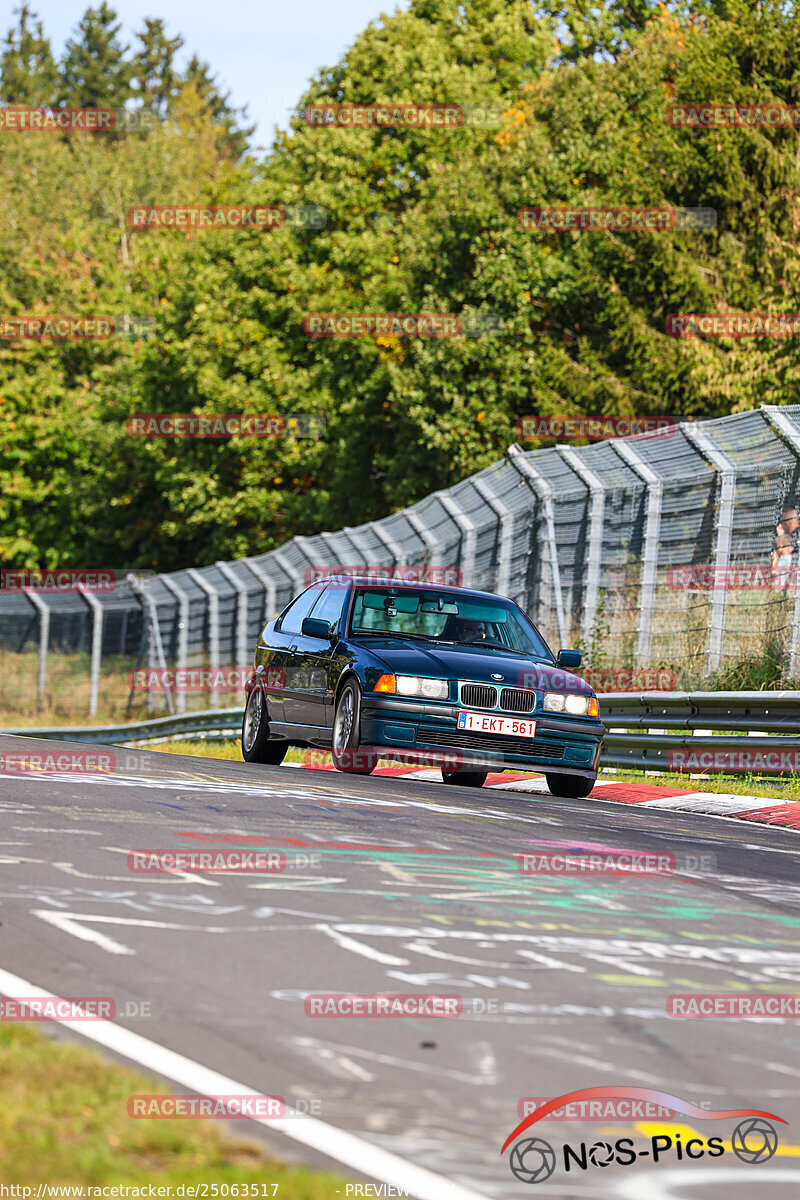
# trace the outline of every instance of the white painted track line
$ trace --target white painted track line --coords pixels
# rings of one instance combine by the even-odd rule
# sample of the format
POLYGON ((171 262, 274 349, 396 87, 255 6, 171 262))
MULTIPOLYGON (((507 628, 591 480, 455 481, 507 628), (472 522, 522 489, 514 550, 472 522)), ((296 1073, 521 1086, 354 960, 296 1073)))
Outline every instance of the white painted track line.
MULTIPOLYGON (((484 1196, 411 1163, 360 1138, 317 1119, 298 1114, 292 1117, 269 1119, 251 1118, 267 1128, 273 1129, 363 1174, 409 1192, 420 1200, 489 1200, 484 1196)), ((75 1022, 59 1022, 63 1026, 199 1095, 226 1095, 257 1096, 261 1093, 108 1020, 75 1022)), ((0 967, 0 993, 10 998, 58 999, 55 995, 0 967)))

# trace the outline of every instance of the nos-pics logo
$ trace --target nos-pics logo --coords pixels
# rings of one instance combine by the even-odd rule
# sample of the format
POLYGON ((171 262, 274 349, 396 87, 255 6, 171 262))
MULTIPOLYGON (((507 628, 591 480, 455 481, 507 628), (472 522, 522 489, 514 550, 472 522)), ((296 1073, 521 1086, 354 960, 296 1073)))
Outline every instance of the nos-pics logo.
MULTIPOLYGON (((659 1164, 666 1157, 695 1160, 720 1157, 727 1150, 721 1137, 693 1137, 683 1142, 678 1131, 651 1136, 648 1142, 638 1148, 634 1139, 628 1137, 562 1146, 559 1154, 549 1142, 537 1136, 524 1138, 514 1144, 509 1161, 510 1169, 517 1179, 527 1184, 544 1182, 555 1172, 560 1155, 565 1172, 588 1170, 593 1167, 603 1168, 613 1164, 626 1167, 643 1158, 659 1164)), ((616 1098, 654 1103, 696 1120, 713 1120, 743 1118, 736 1126, 731 1137, 731 1148, 736 1157, 748 1164, 765 1163, 774 1156, 778 1145, 778 1134, 771 1121, 786 1122, 775 1114, 752 1109, 708 1110, 669 1094, 645 1088, 610 1086, 578 1090, 550 1100, 525 1118, 511 1133, 501 1149, 501 1154, 534 1124, 565 1105, 587 1100, 616 1098)))

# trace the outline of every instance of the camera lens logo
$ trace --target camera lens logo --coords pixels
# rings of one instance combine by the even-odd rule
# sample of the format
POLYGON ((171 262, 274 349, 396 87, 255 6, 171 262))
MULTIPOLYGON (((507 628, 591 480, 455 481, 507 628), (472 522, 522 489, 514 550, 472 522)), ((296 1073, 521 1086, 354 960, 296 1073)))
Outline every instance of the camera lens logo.
POLYGON ((512 1150, 510 1157, 511 1172, 522 1182, 529 1184, 542 1182, 550 1177, 555 1169, 555 1153, 551 1145, 542 1139, 532 1138, 517 1143, 512 1150))
POLYGON ((589 1158, 593 1165, 603 1167, 607 1166, 613 1161, 614 1153, 614 1148, 609 1142, 599 1141, 590 1147, 589 1152, 589 1158))
POLYGON ((739 1123, 732 1134, 732 1149, 739 1159, 750 1164, 765 1162, 772 1158, 777 1149, 778 1141, 777 1131, 769 1122, 761 1118, 754 1117, 739 1123))

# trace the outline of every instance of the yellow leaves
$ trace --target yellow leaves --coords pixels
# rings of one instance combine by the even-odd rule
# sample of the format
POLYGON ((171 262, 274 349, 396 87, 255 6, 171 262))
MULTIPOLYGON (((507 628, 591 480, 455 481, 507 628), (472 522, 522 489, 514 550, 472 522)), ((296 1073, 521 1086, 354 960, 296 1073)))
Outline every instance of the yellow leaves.
POLYGON ((273 482, 274 484, 279 485, 283 482, 283 478, 280 476, 276 476, 278 477, 274 477, 273 482))
POLYGON ((400 260, 398 255, 394 255, 391 260, 393 264, 398 264, 400 260))
POLYGON ((522 299, 528 304, 531 300, 531 294, 528 290, 522 293, 522 299))
POLYGON ((482 411, 476 414, 476 422, 482 422, 484 419, 485 421, 486 413, 482 411))

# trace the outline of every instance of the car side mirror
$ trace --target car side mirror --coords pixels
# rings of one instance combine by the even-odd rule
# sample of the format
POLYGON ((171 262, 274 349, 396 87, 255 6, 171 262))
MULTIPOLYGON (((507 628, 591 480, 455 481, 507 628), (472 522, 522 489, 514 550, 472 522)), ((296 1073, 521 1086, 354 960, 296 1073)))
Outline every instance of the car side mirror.
POLYGON ((301 627, 301 632, 304 636, 324 640, 331 640, 332 627, 328 621, 312 617, 308 617, 303 620, 301 627))
POLYGON ((558 665, 566 669, 576 669, 580 667, 582 659, 581 651, 573 649, 560 649, 557 656, 557 661, 558 665))

